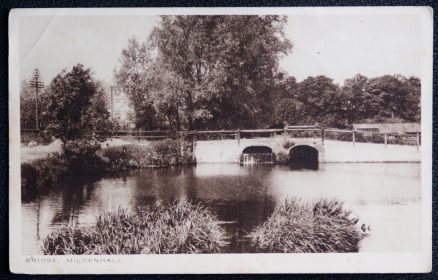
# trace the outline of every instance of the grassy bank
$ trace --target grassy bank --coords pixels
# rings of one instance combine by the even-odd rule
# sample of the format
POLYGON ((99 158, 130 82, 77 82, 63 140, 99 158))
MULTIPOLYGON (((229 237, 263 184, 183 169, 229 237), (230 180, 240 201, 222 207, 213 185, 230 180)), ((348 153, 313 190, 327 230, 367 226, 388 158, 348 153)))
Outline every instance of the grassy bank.
POLYGON ((43 189, 49 186, 67 174, 69 165, 64 157, 58 154, 53 154, 46 158, 42 159, 35 160, 31 162, 26 162, 21 164, 21 192, 23 197, 27 197, 28 195, 35 194, 35 190, 43 189))
POLYGON ((252 246, 261 252, 298 253, 316 253, 339 252, 358 252, 360 242, 365 236, 356 224, 358 220, 351 217, 351 212, 343 208, 343 204, 338 201, 333 201, 321 200, 313 205, 306 204, 294 199, 291 199, 284 202, 265 223, 258 227, 250 234, 252 246))
POLYGON ((167 139, 162 141, 152 142, 148 146, 132 144, 105 148, 102 151, 102 156, 109 160, 109 167, 113 170, 124 170, 133 168, 156 167, 160 167, 176 165, 183 165, 194 164, 195 160, 189 148, 189 144, 186 142, 181 143, 180 141, 167 139))
POLYGON ((66 227, 53 232, 44 240, 43 251, 45 255, 86 254, 141 254, 214 253, 227 244, 224 231, 216 217, 206 209, 200 206, 196 206, 184 201, 180 201, 170 205, 156 204, 150 207, 140 208, 134 212, 121 209, 114 213, 104 213, 97 217, 95 226, 90 228, 76 228, 66 227))

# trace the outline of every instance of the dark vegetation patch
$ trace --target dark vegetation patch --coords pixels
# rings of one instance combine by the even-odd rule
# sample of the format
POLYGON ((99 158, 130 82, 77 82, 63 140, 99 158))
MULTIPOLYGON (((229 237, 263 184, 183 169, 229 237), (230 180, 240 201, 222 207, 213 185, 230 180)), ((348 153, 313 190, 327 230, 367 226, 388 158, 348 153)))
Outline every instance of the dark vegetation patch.
POLYGON ((187 165, 196 163, 195 159, 193 156, 188 143, 175 140, 168 139, 163 141, 153 142, 148 146, 137 145, 133 144, 113 147, 104 148, 102 152, 103 157, 109 160, 109 167, 113 170, 124 170, 133 168, 156 167, 161 167, 177 165, 187 165))
POLYGON ((218 252, 220 248, 227 245, 225 232, 215 215, 205 208, 185 201, 179 201, 170 205, 156 204, 152 206, 142 207, 133 212, 121 209, 113 213, 104 213, 97 217, 95 226, 88 228, 82 228, 64 227, 49 234, 44 240, 43 251, 45 255, 108 254, 167 254, 190 253, 213 253, 218 252))
POLYGON ((265 223, 258 227, 250 234, 252 246, 259 252, 298 253, 359 252, 360 241, 366 236, 357 225, 358 219, 351 217, 351 211, 345 210, 342 202, 336 201, 321 200, 313 205, 305 204, 295 199, 291 199, 284 202, 265 223))

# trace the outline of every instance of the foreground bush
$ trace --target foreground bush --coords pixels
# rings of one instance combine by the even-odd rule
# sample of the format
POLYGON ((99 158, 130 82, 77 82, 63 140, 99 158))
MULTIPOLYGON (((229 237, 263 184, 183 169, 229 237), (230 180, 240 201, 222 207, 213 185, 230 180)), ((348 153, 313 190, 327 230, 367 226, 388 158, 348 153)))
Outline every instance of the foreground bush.
POLYGON ((206 209, 200 206, 196 206, 183 201, 166 206, 159 204, 153 206, 140 208, 136 212, 131 212, 121 209, 114 213, 106 213, 99 216, 94 227, 88 228, 74 228, 66 227, 53 232, 44 240, 43 252, 47 255, 82 254, 155 254, 178 253, 211 253, 216 252, 222 247, 226 245, 224 229, 221 227, 217 218, 206 209))
POLYGON ((251 243, 258 251, 265 252, 299 253, 346 252, 358 252, 360 242, 365 236, 356 225, 358 220, 350 216, 351 212, 343 209, 343 203, 336 201, 321 200, 312 206, 292 199, 284 202, 263 225, 256 228, 251 234, 251 243))

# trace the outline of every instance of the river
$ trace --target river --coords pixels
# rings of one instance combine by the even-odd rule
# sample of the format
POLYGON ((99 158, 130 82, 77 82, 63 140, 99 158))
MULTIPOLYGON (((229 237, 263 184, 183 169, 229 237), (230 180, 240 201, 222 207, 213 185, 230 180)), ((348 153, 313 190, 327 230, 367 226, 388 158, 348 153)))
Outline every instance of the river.
POLYGON ((338 198, 360 218, 360 223, 371 227, 370 236, 361 242, 360 252, 414 252, 421 249, 421 165, 417 163, 329 163, 319 165, 319 170, 291 170, 288 166, 266 165, 241 166, 237 164, 201 164, 190 166, 135 170, 119 174, 86 179, 80 178, 56 184, 50 192, 23 199, 21 224, 22 230, 22 252, 27 255, 42 254, 41 248, 42 240, 54 229, 66 224, 71 225, 88 226, 94 224, 95 218, 101 211, 114 211, 120 207, 133 209, 138 206, 159 201, 170 202, 182 198, 207 206, 222 221, 226 221, 226 229, 231 238, 230 246, 224 249, 223 253, 234 253, 251 252, 246 235, 256 226, 264 222, 272 213, 277 205, 289 197, 295 197, 307 201, 314 201, 320 198, 338 198))

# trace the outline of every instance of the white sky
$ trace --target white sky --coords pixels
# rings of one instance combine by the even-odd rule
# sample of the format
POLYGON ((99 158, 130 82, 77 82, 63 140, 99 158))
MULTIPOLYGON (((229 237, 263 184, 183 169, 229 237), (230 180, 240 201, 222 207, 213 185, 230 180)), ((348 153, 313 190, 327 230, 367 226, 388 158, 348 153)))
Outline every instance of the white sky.
MULTIPOLYGON (((286 34, 294 44, 293 53, 281 59, 281 67, 300 81, 309 76, 324 75, 332 78, 341 85, 346 78, 350 78, 359 73, 369 77, 399 73, 406 76, 414 75, 420 77, 420 57, 421 53, 420 30, 420 16, 411 15, 294 15, 289 17, 286 34)), ((48 84, 58 72, 65 68, 69 69, 78 62, 93 69, 96 78, 110 84, 113 80, 113 71, 118 62, 122 49, 127 46, 128 39, 133 36, 143 41, 148 35, 157 19, 150 16, 105 16, 20 16, 19 54, 20 58, 20 80, 30 78, 35 67, 40 69, 43 81, 48 84)))

